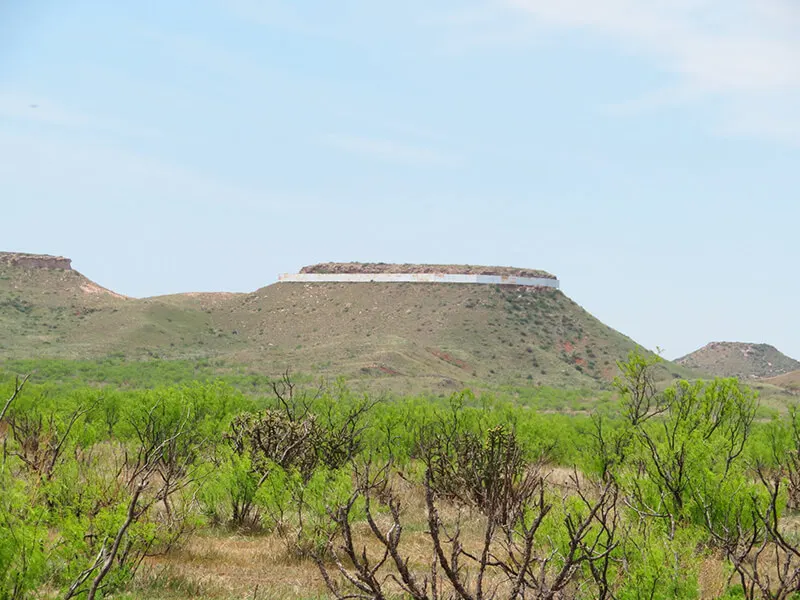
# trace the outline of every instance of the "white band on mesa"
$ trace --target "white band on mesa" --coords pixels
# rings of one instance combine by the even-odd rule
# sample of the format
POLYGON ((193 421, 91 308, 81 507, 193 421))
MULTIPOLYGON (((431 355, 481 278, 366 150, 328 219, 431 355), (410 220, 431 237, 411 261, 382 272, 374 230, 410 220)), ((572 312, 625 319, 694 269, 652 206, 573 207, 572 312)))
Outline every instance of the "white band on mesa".
POLYGON ((383 283, 445 283, 468 284, 501 285, 559 288, 559 280, 552 278, 527 277, 508 275, 489 275, 467 274, 437 273, 300 273, 296 274, 283 274, 279 276, 278 281, 288 283, 292 282, 309 283, 340 282, 366 283, 370 282, 383 283))

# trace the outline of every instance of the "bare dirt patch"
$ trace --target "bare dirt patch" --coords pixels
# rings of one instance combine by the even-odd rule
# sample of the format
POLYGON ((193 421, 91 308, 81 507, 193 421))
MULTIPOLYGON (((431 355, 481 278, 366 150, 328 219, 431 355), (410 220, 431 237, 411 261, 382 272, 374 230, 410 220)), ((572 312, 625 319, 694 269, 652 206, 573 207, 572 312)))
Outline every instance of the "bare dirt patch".
POLYGON ((117 293, 102 287, 92 282, 88 282, 79 286, 84 293, 91 295, 108 295, 120 299, 128 299, 128 297, 117 293))
POLYGON ((465 370, 469 370, 469 364, 465 361, 457 358, 446 352, 434 349, 428 348, 427 350, 433 355, 441 360, 459 368, 465 370))

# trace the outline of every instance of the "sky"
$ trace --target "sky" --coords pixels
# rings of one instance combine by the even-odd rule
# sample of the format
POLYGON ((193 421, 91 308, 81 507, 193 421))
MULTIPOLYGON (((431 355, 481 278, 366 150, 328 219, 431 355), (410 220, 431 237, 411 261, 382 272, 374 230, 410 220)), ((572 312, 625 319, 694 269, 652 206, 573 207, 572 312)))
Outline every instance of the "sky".
POLYGON ((559 277, 564 292, 601 320, 671 359, 715 340, 767 342, 800 359, 800 5, 794 0, 348 0, 191 0, 119 2, 79 0, 0 0, 0 249, 69 256, 75 268, 111 290, 137 297, 188 291, 251 291, 275 281, 278 274, 323 260, 487 264, 546 269, 559 277))

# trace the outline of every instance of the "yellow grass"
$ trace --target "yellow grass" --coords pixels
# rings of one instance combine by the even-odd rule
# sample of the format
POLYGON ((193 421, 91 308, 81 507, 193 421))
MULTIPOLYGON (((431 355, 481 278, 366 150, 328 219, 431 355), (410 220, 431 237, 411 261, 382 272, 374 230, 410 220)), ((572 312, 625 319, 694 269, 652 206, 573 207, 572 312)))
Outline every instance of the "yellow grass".
POLYGON ((311 560, 297 560, 288 554, 285 543, 275 535, 243 536, 234 534, 218 535, 213 532, 204 532, 194 536, 183 549, 150 561, 143 569, 139 579, 143 581, 154 578, 160 571, 165 571, 169 577, 188 583, 190 588, 201 590, 204 598, 256 598, 260 599, 283 598, 297 600, 325 596, 325 588, 317 568, 311 560))

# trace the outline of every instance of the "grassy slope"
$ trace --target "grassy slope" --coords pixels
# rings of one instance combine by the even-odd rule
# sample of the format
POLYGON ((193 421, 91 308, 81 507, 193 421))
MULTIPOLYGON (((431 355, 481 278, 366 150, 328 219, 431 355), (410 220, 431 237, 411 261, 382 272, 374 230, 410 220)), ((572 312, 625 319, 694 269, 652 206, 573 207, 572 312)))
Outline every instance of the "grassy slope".
POLYGON ((517 385, 594 386, 609 381, 615 373, 615 362, 637 346, 633 341, 602 324, 557 290, 527 292, 508 287, 431 284, 275 284, 234 300, 233 306, 221 307, 211 315, 223 331, 236 331, 248 342, 233 356, 249 365, 261 363, 356 376, 378 376, 399 392, 418 380, 444 386, 480 381, 517 385))
MULTIPOLYGON (((595 387, 605 385, 615 374, 615 362, 637 346, 633 341, 599 322, 558 290, 530 291, 512 287, 431 284, 313 284, 287 283, 268 286, 249 294, 185 294, 137 300, 114 295, 73 271, 0 267, 0 358, 52 357, 82 359, 115 355, 133 359, 159 358, 182 359, 217 357, 270 374, 288 368, 307 373, 360 378, 396 392, 480 385, 595 387)), ((686 376, 690 372, 668 364, 670 370, 686 376)))
POLYGON ((98 312, 110 313, 124 308, 128 300, 107 292, 75 271, 40 269, 26 269, 0 265, 0 324, 3 334, 0 340, 0 353, 7 355, 47 354, 53 351, 60 353, 72 347, 76 332, 98 312))
POLYGON ((800 370, 797 370, 772 378, 767 379, 763 382, 795 392, 800 392, 800 370))
POLYGON ((194 357, 208 354, 203 347, 208 339, 211 325, 208 315, 198 308, 174 306, 156 299, 135 300, 117 295, 96 285, 77 272, 45 269, 26 269, 0 266, 0 323, 3 333, 0 343, 0 357, 38 357, 89 358, 118 353, 137 358, 165 354, 175 358, 194 357))

